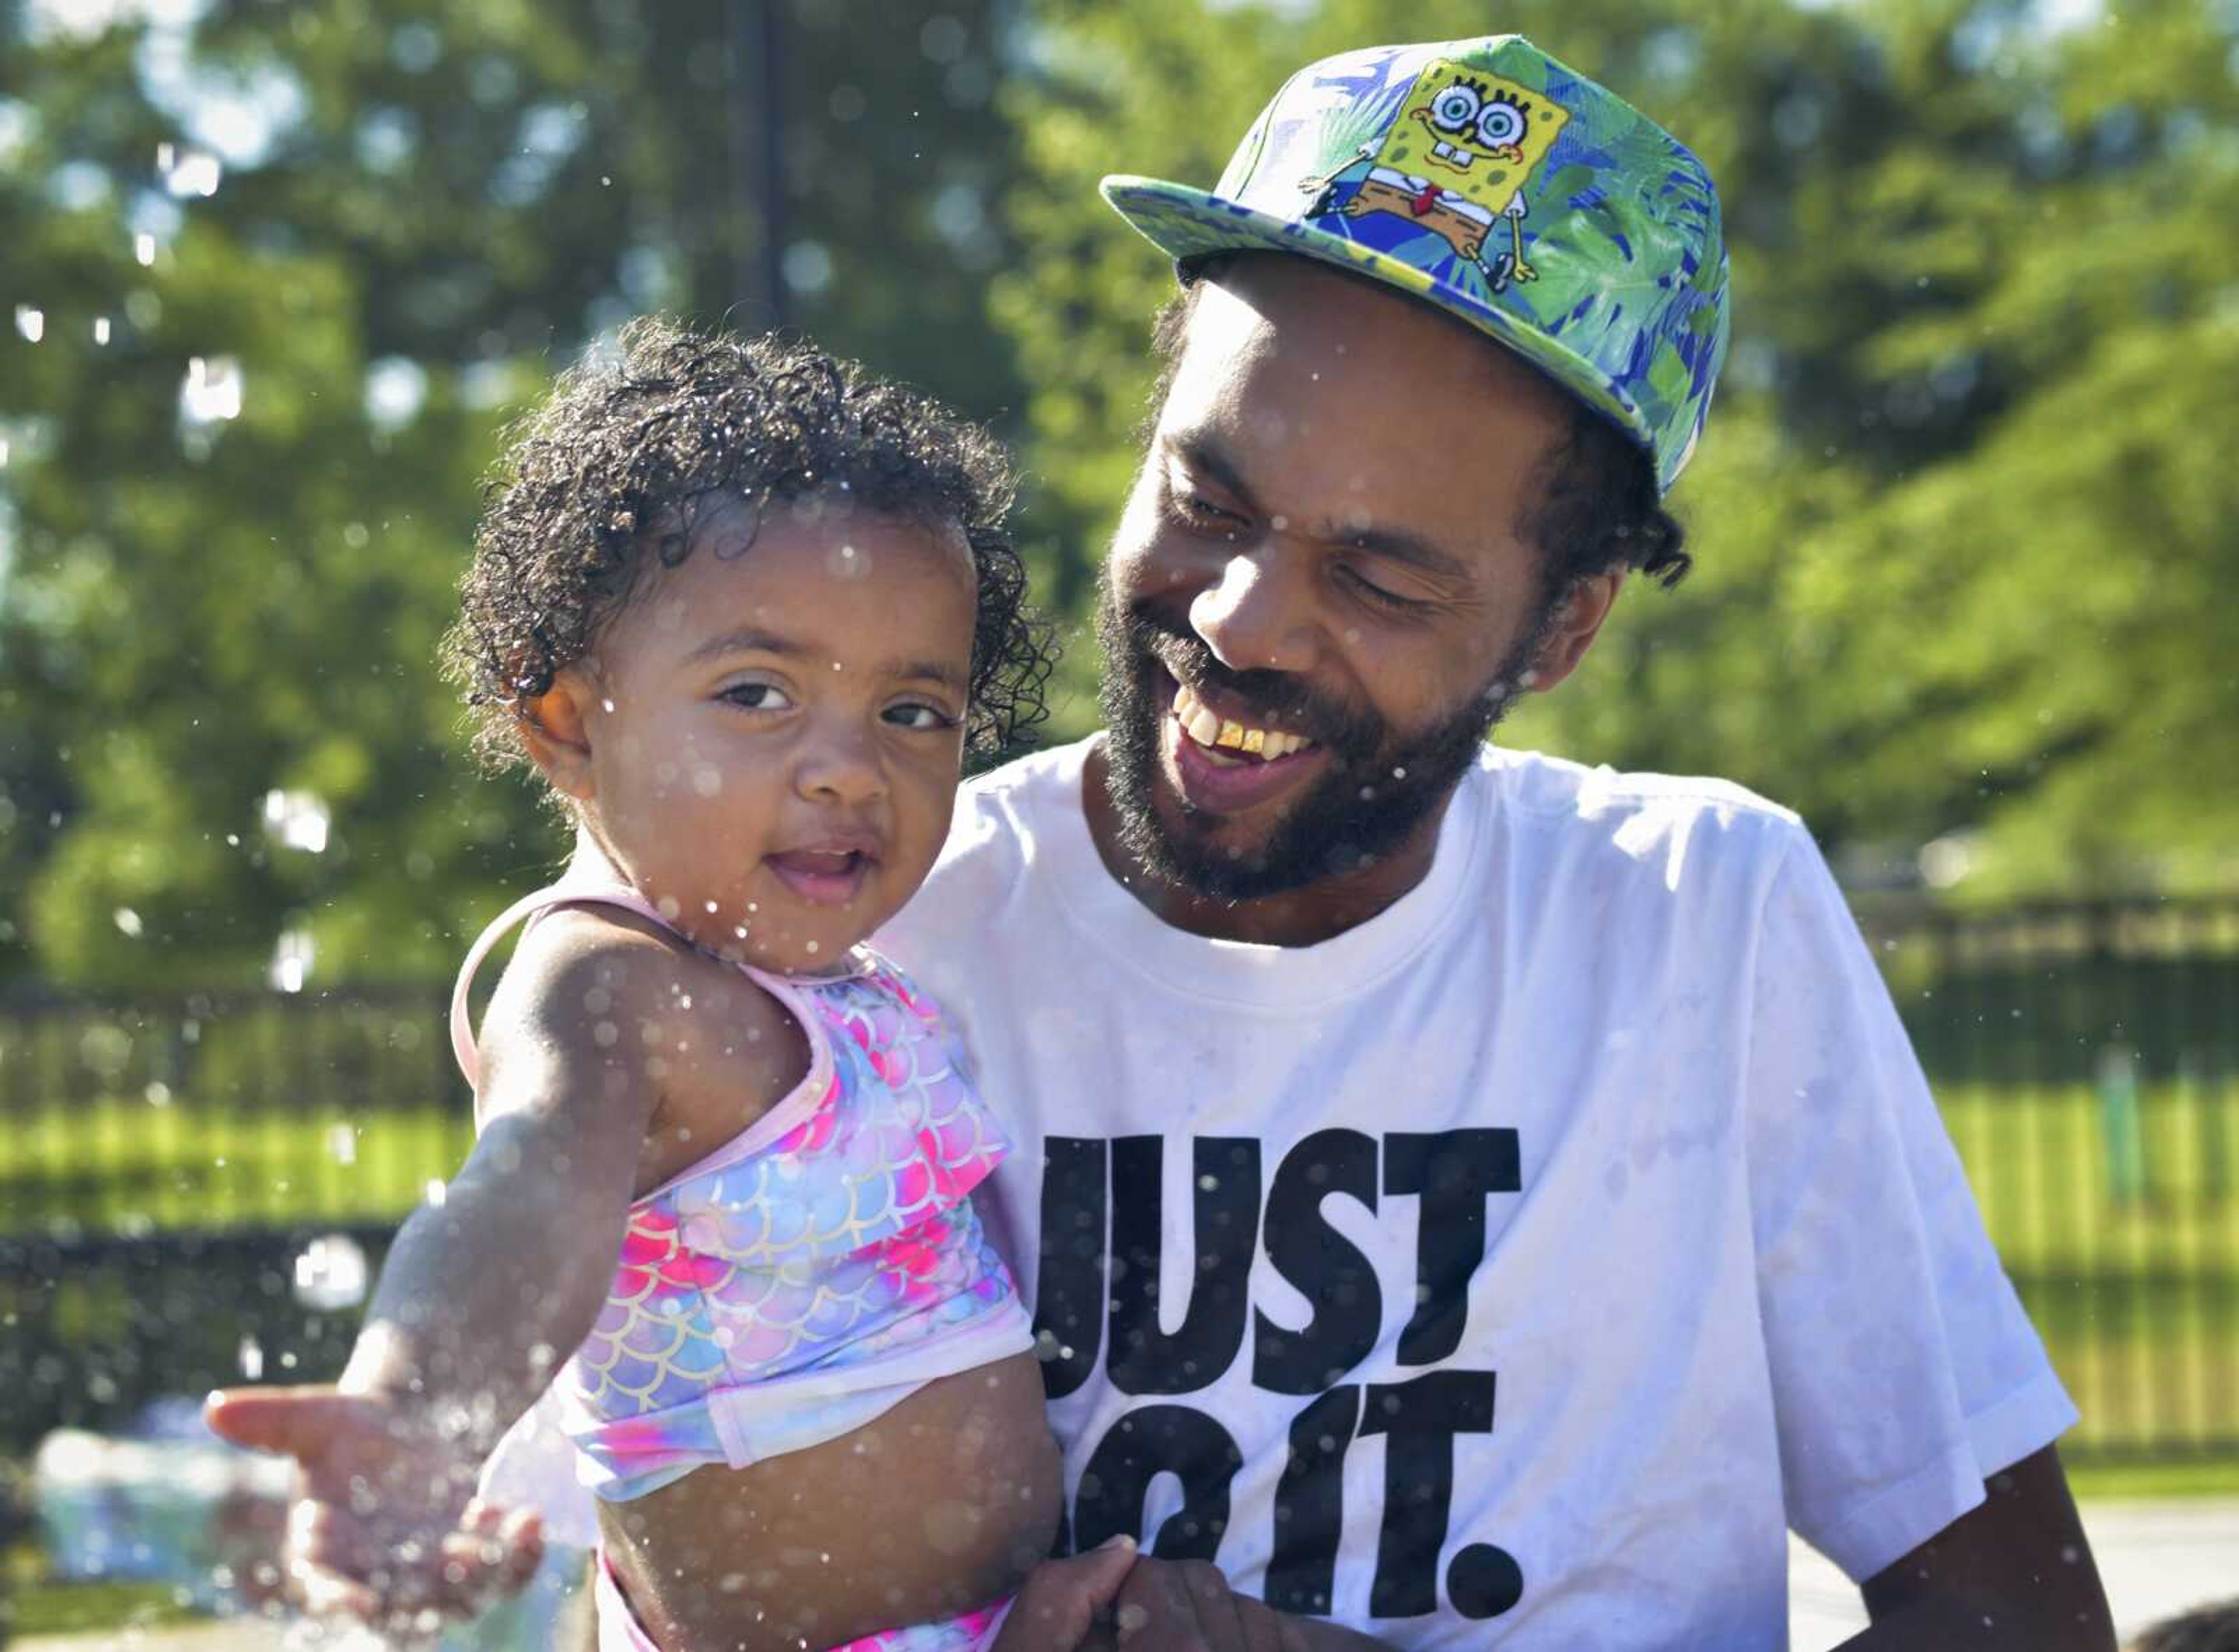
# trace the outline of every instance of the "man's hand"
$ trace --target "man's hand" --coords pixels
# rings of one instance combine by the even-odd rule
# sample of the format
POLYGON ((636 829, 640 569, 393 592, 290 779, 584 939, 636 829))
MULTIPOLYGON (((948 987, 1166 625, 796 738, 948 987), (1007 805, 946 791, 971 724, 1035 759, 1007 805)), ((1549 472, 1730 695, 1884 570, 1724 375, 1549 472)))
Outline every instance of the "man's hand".
POLYGON ((472 1500, 475 1467, 427 1430, 410 1426, 379 1398, 342 1393, 329 1385, 232 1390, 211 1395, 204 1413, 212 1430, 239 1445, 295 1457, 299 1471, 282 1559, 294 1597, 312 1614, 344 1614, 394 1632, 432 1628, 444 1617, 472 1616, 498 1596, 522 1588, 541 1558, 542 1543, 533 1512, 505 1513, 472 1500))
POLYGON ((1217 1567, 1204 1562, 1173 1562, 1138 1556, 1126 1539, 1117 1539, 1084 1556, 1038 1566, 1022 1589, 993 1652, 1108 1652, 1109 1649, 1139 1649, 1141 1652, 1373 1652, 1385 1643, 1319 1621, 1291 1616, 1234 1591, 1217 1567))
POLYGON ((1113 1645, 1109 1628, 1110 1610, 1137 1556, 1131 1539, 1116 1537, 1084 1555, 1045 1562, 1036 1566, 1019 1591, 991 1652, 1105 1652, 1113 1645))

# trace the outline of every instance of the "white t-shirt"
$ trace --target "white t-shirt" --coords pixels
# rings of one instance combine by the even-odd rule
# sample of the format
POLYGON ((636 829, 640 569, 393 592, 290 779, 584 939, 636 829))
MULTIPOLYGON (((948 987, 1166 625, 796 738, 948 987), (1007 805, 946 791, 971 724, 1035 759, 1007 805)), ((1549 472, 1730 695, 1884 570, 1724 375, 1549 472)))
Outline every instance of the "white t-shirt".
POLYGON ((1412 1647, 1784 1648, 1787 1527, 1864 1579, 1980 1503, 1985 1476, 2051 1442, 2076 1416, 1999 1266, 1889 997, 1811 839, 1793 815, 1722 782, 1625 775, 1492 749, 1458 789, 1425 881, 1375 919, 1318 946, 1288 949, 1206 940, 1162 925, 1108 873, 1081 810, 1085 743, 1013 764, 967 788, 941 865, 881 943, 947 1005, 1017 1150, 994 1182, 993 1222, 1037 1311, 1077 1546, 1127 1529, 1160 1555, 1213 1558, 1240 1590, 1412 1647))

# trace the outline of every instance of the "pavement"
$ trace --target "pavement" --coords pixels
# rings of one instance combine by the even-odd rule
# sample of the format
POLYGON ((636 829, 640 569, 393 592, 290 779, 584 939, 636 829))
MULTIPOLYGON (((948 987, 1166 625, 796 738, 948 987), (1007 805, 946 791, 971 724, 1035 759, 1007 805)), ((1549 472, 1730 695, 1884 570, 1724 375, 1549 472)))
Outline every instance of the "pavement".
MULTIPOLYGON (((2239 1598, 2239 1499, 2191 1499, 2159 1502, 2094 1501, 2081 1505, 2084 1523, 2123 1642, 2164 1617, 2210 1602, 2239 1598)), ((1791 1615, 1792 1652, 1826 1652, 1867 1624, 1857 1590, 1830 1562, 1791 1539, 1791 1615)))
MULTIPOLYGON (((2189 1499, 2162 1502, 2094 1502, 2083 1505, 2084 1520, 2120 1630, 2125 1639, 2174 1612, 2239 1595, 2239 1499, 2189 1499)), ((196 1626, 27 1638, 15 1643, 11 1652, 284 1652, 284 1630, 267 1622, 243 1621, 196 1626)), ((1799 1543, 1791 1543, 1791 1652, 1827 1652, 1867 1623, 1855 1589, 1835 1567, 1799 1543)))

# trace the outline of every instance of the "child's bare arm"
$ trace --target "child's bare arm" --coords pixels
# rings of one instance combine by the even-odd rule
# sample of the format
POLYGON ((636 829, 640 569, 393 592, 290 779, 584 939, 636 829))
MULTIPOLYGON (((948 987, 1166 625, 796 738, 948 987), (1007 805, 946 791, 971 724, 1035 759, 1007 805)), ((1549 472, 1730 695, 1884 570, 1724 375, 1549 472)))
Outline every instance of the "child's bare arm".
POLYGON ((474 1541, 502 1536, 491 1517, 467 1512, 479 1463, 589 1330, 612 1277, 638 1164, 661 1091, 648 1064, 646 1010, 673 1003, 673 954, 647 938, 581 924, 554 924, 507 973, 484 1028, 480 1140, 441 1203, 422 1208, 399 1231, 345 1373, 336 1386, 240 1390, 212 1398, 211 1425, 239 1443, 296 1456, 302 1471, 289 1533, 290 1565, 312 1604, 389 1620, 432 1606, 459 1609, 518 1569, 519 1543, 474 1541))
POLYGON ((646 1025, 673 1014, 674 958, 661 944, 606 926, 587 935, 577 928, 508 975, 491 1006, 483 1039, 477 1145, 438 1204, 416 1211, 393 1246, 340 1389, 381 1398, 469 1449, 477 1461, 531 1403, 593 1324, 613 1276, 638 1164, 661 1093, 646 1025))

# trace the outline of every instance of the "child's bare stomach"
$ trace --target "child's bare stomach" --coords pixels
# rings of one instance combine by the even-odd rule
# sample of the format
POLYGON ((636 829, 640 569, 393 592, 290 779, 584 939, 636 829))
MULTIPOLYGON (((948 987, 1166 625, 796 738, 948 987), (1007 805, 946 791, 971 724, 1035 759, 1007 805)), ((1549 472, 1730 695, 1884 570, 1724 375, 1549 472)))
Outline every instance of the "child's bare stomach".
POLYGON ((1060 1456, 1047 1426, 1039 1363, 1025 1353, 929 1383, 860 1430, 737 1470, 711 1465, 642 1498, 600 1509, 605 1543, 640 1622, 667 1652, 756 1652, 832 1648, 882 1629, 950 1618, 1013 1591, 1053 1543, 1061 1492, 1060 1456))

